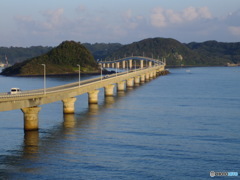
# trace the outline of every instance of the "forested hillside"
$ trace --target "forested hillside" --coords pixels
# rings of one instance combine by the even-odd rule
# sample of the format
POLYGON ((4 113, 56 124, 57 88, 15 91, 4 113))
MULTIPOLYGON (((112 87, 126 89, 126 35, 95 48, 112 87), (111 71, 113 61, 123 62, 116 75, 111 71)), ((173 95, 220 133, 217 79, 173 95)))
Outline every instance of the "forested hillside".
POLYGON ((110 54, 111 54, 117 50, 121 47, 124 46, 119 43, 97 43, 93 44, 87 43, 83 43, 83 44, 93 55, 95 59, 96 60, 100 60, 105 58, 110 54))
POLYGON ((36 57, 30 59, 14 65, 3 70, 1 74, 6 75, 25 76, 32 75, 39 75, 43 74, 43 66, 40 64, 46 64, 46 69, 47 74, 65 74, 78 73, 78 69, 77 64, 81 65, 81 72, 98 72, 98 66, 96 62, 91 54, 84 46, 79 43, 72 41, 65 41, 55 48, 54 48, 47 53, 40 56, 36 57))
POLYGON ((226 64, 227 62, 236 63, 234 64, 240 63, 240 43, 226 43, 214 41, 207 41, 202 43, 191 42, 193 43, 186 44, 186 46, 193 50, 193 51, 206 57, 209 59, 211 59, 211 62, 215 64, 226 64))
POLYGON ((52 47, 34 46, 30 47, 26 47, 28 48, 20 47, 0 47, 0 62, 5 63, 5 56, 6 56, 10 64, 13 64, 21 62, 27 59, 41 55, 48 52, 52 49, 52 47))
POLYGON ((184 44, 174 39, 168 38, 149 38, 144 40, 127 45, 123 46, 116 51, 109 55, 107 58, 116 58, 128 56, 132 55, 152 57, 162 59, 166 59, 167 65, 174 66, 186 65, 191 66, 212 66, 225 65, 228 63, 235 63, 240 62, 240 43, 225 43, 213 41, 210 41, 202 43, 194 43, 184 44))
MULTIPOLYGON (((98 60, 111 59, 115 59, 133 55, 142 56, 155 57, 153 58, 166 59, 167 61, 167 65, 174 66, 184 65, 195 66, 212 66, 225 65, 228 63, 240 63, 240 43, 228 43, 213 41, 208 41, 201 43, 194 42, 186 44, 170 38, 150 38, 124 45, 117 43, 94 43, 96 44, 85 43, 81 44, 86 47, 91 53, 96 61, 98 60)), ((53 47, 34 46, 27 48, 15 47, 5 48, 0 46, 0 61, 5 62, 5 55, 6 55, 10 64, 23 61, 46 53, 50 51, 53 47)))

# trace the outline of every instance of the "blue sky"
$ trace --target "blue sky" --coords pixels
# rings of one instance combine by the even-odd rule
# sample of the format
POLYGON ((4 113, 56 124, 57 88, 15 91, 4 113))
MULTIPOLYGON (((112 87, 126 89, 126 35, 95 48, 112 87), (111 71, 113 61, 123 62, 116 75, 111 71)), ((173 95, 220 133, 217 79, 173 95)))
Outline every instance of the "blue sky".
POLYGON ((1 36, 0 41, 0 46, 33 46, 37 45, 50 46, 55 46, 65 40, 72 40, 93 43, 98 42, 111 43, 118 42, 124 44, 130 43, 151 37, 160 37, 173 38, 183 42, 201 42, 209 40, 215 40, 225 42, 240 42, 240 0, 123 0, 119 1, 109 0, 43 0, 39 1, 27 0, 22 1, 16 0, 1 0, 0 13, 0 32, 1 36))

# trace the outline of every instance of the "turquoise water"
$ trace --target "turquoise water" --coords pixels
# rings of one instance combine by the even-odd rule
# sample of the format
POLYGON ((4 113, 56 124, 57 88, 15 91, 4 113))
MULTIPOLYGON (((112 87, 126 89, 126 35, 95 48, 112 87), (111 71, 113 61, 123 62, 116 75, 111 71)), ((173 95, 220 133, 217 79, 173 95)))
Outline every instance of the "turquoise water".
MULTIPOLYGON (((239 131, 240 123, 240 67, 208 67, 206 68, 190 68, 190 72, 185 69, 170 69, 171 74, 157 78, 132 89, 128 89, 123 93, 116 93, 114 97, 104 98, 102 88, 99 95, 99 104, 88 107, 86 94, 78 97, 75 105, 76 113, 65 117, 62 113, 62 103, 58 102, 41 106, 42 108, 39 115, 40 129, 38 133, 34 132, 23 134, 23 113, 19 110, 0 112, 0 179, 139 179, 210 179, 209 171, 224 172, 240 172, 240 159, 239 155, 240 143, 240 135, 239 131)), ((29 89, 42 88, 43 84, 42 78, 17 78, 0 76, 1 93, 14 86, 29 89)), ((52 77, 47 79, 48 86, 52 86, 77 81, 79 77, 52 77)))

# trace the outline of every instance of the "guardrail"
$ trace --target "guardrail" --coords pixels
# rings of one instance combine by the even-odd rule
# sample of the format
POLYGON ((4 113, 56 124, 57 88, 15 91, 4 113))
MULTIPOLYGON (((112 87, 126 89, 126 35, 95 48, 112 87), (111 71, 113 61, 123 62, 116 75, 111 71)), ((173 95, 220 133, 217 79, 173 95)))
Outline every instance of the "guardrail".
MULTIPOLYGON (((75 89, 87 86, 89 86, 95 83, 100 81, 101 83, 101 77, 99 77, 95 78, 86 80, 80 82, 81 83, 79 87, 79 82, 77 82, 67 84, 53 87, 47 88, 46 87, 46 92, 44 95, 44 89, 38 89, 25 91, 21 91, 21 93, 16 94, 0 93, 0 102, 12 100, 16 100, 25 98, 27 97, 28 98, 32 96, 32 98, 35 98, 47 96, 49 94, 61 92, 75 89)), ((128 74, 133 77, 137 75, 135 74, 140 74, 137 72, 148 70, 157 69, 158 65, 153 67, 140 69, 136 69, 128 71, 116 73, 110 75, 109 74, 107 79, 102 79, 102 82, 107 81, 110 79, 116 78, 116 79, 124 75, 128 74)))
POLYGON ((122 58, 112 61, 100 61, 97 63, 112 63, 119 62, 121 61, 135 59, 133 58, 140 60, 145 60, 154 62, 160 65, 164 65, 165 63, 158 59, 151 58, 147 57, 139 56, 132 56, 128 57, 122 58))

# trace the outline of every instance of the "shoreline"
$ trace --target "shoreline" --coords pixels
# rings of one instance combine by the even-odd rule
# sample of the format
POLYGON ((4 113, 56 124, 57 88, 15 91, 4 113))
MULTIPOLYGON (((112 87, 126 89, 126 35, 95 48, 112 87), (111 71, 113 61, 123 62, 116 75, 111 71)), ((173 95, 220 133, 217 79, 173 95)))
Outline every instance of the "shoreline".
MULTIPOLYGON (((36 75, 5 75, 0 73, 0 75, 10 77, 42 77, 43 75, 44 74, 36 75)), ((46 74, 46 76, 53 76, 51 77, 56 76, 78 76, 79 74, 80 73, 64 73, 62 74, 46 74)), ((102 72, 83 72, 85 73, 81 73, 81 75, 85 76, 88 75, 100 75, 101 73, 102 72)), ((103 71, 102 74, 104 75, 109 74, 115 73, 115 70, 114 72, 112 71, 103 71)))

